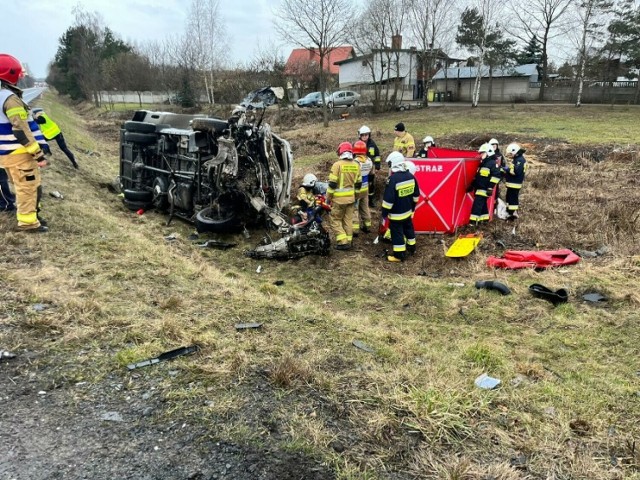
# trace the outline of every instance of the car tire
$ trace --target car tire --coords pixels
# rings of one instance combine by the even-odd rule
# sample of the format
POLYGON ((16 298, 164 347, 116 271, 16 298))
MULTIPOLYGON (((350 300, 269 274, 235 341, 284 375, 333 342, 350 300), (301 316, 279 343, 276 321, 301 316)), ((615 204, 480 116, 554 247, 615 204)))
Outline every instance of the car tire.
POLYGON ((127 198, 123 198, 123 203, 127 209, 132 211, 145 210, 152 208, 153 204, 147 201, 140 201, 128 200, 127 198))
POLYGON ((131 201, 140 202, 150 202, 153 198, 153 193, 148 191, 142 190, 125 189, 123 192, 124 198, 131 201))
POLYGON ((359 101, 357 100, 355 100, 352 105, 353 107, 357 107, 359 103, 359 101))
POLYGON ((127 132, 140 133, 144 134, 153 133, 156 131, 156 124, 147 122, 129 121, 124 122, 124 128, 127 132))
POLYGON ((222 216, 213 214, 213 207, 206 207, 198 212, 196 216, 196 230, 200 233, 232 233, 238 231, 240 226, 235 212, 228 211, 222 216))
POLYGON ((154 134, 149 134, 133 132, 125 131, 124 138, 125 142, 137 144, 142 145, 149 145, 157 142, 157 136, 154 134))

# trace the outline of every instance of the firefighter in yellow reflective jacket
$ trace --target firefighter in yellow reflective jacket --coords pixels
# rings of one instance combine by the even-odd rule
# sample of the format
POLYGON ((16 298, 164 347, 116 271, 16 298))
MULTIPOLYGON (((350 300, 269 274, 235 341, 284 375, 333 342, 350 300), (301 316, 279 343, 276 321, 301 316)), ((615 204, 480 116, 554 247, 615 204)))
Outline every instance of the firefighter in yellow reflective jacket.
POLYGON ((5 54, 0 54, 0 164, 6 171, 10 181, 14 187, 16 195, 18 230, 34 232, 46 232, 48 228, 40 223, 37 212, 39 200, 41 183, 39 167, 45 166, 46 162, 42 148, 46 143, 44 137, 29 112, 29 107, 22 100, 22 92, 17 86, 19 80, 23 75, 23 70, 21 64, 15 57, 5 54))
MULTIPOLYGON (((68 158, 72 164, 74 168, 78 169, 79 167, 73 153, 69 149, 62 133, 58 125, 50 119, 50 117, 40 108, 34 108, 32 111, 34 119, 38 125, 45 138, 48 142, 55 140, 60 148, 68 158)), ((48 145, 44 149, 45 153, 49 154, 51 153, 48 145)))
POLYGON ((329 177, 329 183, 327 191, 327 201, 331 204, 332 208, 330 219, 331 226, 336 238, 336 250, 347 250, 351 249, 353 236, 352 223, 354 213, 355 195, 356 190, 360 190, 362 183, 362 177, 359 163, 353 159, 353 149, 350 142, 342 142, 338 148, 339 160, 333 164, 329 177))
POLYGON ((413 137, 409 133, 405 131, 405 127, 404 123, 398 123, 395 127, 394 133, 396 137, 394 140, 393 150, 401 153, 404 157, 409 158, 413 158, 415 151, 415 142, 413 137))
POLYGON ((365 233, 369 233, 371 228, 371 215, 369 207, 369 175, 373 168, 373 163, 367 155, 367 147, 365 141, 356 141, 353 146, 353 152, 355 159, 360 165, 362 180, 361 188, 356 193, 356 207, 354 208, 353 227, 353 231, 354 235, 361 230, 365 233))

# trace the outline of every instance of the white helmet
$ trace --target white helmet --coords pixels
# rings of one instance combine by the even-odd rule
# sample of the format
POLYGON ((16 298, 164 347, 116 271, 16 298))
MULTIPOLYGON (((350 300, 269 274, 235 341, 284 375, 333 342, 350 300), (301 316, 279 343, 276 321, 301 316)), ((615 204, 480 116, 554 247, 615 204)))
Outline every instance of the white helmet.
POLYGON ((508 155, 515 156, 517 153, 521 148, 519 144, 515 143, 510 143, 512 144, 509 144, 506 150, 506 152, 508 155))
POLYGON ((486 143, 480 146, 478 150, 478 153, 485 153, 488 155, 486 156, 491 156, 495 154, 495 152, 493 148, 490 144, 486 143))
POLYGON ((430 136, 426 136, 423 140, 423 143, 431 143, 432 145, 435 144, 434 138, 430 136))
POLYGON ((493 138, 489 140, 488 144, 491 145, 499 145, 499 143, 497 139, 493 138))
POLYGON ((371 133, 371 129, 368 126, 364 125, 360 127, 360 128, 358 131, 358 135, 360 136, 365 134, 369 134, 371 133))
POLYGON ((399 152, 395 151, 390 153, 386 160, 389 167, 392 171, 399 171, 401 168, 405 161, 405 157, 399 152))
POLYGON ((306 188, 313 188, 316 182, 317 182, 317 178, 314 174, 310 173, 304 176, 302 182, 302 186, 306 188))
POLYGON ((417 170, 417 167, 413 161, 407 160, 405 161, 406 169, 414 176, 417 170))

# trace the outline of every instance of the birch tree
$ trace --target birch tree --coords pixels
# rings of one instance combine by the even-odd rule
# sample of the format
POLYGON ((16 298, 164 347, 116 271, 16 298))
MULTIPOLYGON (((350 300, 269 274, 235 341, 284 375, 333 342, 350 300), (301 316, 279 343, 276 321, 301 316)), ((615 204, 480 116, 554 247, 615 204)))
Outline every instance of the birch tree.
POLYGON ((436 60, 438 50, 444 51, 445 46, 451 45, 455 39, 455 29, 456 15, 451 14, 457 10, 457 1, 443 0, 410 0, 409 7, 408 31, 413 42, 421 53, 422 65, 425 84, 424 98, 425 104, 428 104, 428 85, 436 60))
POLYGON ((585 70, 588 58, 588 52, 593 47, 595 42, 602 38, 604 30, 604 26, 603 22, 605 14, 611 9, 612 3, 606 0, 582 0, 578 6, 576 13, 580 36, 578 42, 578 88, 575 107, 580 107, 581 103, 585 74, 585 70))
POLYGON ((215 71, 219 69, 223 61, 223 55, 226 50, 225 31, 218 0, 192 0, 187 20, 184 42, 189 43, 183 48, 192 48, 191 53, 195 63, 195 67, 201 77, 209 104, 214 104, 214 91, 213 87, 215 71))
POLYGON ((472 107, 477 107, 479 100, 481 81, 487 49, 501 36, 496 27, 491 27, 491 19, 495 17, 496 10, 496 6, 493 0, 481 0, 479 7, 467 7, 463 12, 461 16, 461 21, 456 38, 456 42, 461 46, 468 49, 477 56, 476 75, 472 98, 472 107))
MULTIPOLYGON (((326 89, 326 74, 325 69, 331 51, 346 42, 349 30, 353 24, 354 16, 354 8, 351 0, 282 0, 274 12, 276 19, 275 28, 283 40, 301 47, 317 51, 319 59, 319 66, 320 90, 323 96, 326 89)), ((327 102, 323 101, 323 114, 324 126, 328 128, 328 117, 327 102)))

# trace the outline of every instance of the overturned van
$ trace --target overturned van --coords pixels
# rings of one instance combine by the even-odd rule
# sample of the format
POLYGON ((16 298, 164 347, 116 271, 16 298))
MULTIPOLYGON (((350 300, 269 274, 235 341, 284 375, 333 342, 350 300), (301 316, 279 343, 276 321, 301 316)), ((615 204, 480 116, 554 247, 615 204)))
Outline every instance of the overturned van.
POLYGON ((175 216, 194 223, 200 232, 228 233, 266 221, 278 226, 287 218, 281 213, 287 206, 291 186, 293 162, 290 144, 274 133, 263 119, 267 107, 277 102, 282 96, 282 89, 267 87, 251 93, 236 107, 228 120, 199 115, 191 115, 141 110, 135 112, 132 120, 125 122, 120 132, 120 182, 126 207, 133 210, 154 208, 169 213, 169 221, 175 216))

